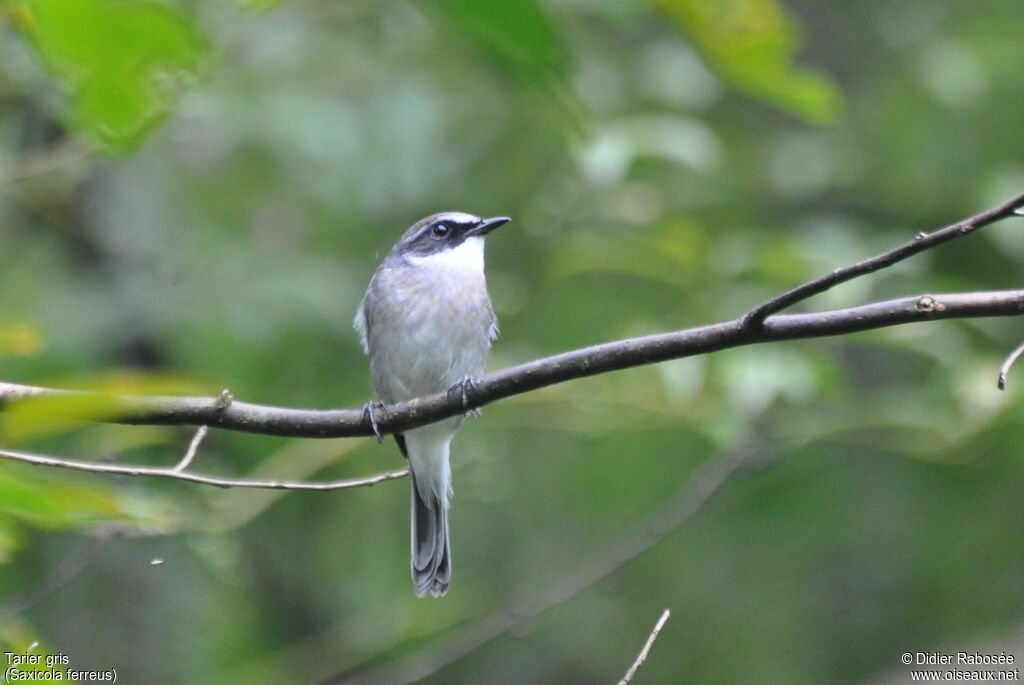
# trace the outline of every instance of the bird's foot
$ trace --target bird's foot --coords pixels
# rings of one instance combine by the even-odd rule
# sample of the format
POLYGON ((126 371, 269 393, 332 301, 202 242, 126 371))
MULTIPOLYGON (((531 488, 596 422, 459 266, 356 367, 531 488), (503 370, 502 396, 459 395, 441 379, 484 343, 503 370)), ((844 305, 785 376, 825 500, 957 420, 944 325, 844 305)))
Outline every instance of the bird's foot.
POLYGON ((468 393, 476 389, 475 381, 472 377, 467 375, 449 387, 447 391, 449 395, 453 392, 458 392, 461 399, 463 409, 468 416, 480 416, 480 410, 476 408, 472 409, 469 408, 469 400, 468 393))
POLYGON ((362 411, 363 419, 368 422, 374 434, 377 438, 379 443, 384 442, 384 437, 375 418, 374 413, 377 410, 385 410, 385 405, 382 401, 376 400, 371 400, 364 405, 362 411))

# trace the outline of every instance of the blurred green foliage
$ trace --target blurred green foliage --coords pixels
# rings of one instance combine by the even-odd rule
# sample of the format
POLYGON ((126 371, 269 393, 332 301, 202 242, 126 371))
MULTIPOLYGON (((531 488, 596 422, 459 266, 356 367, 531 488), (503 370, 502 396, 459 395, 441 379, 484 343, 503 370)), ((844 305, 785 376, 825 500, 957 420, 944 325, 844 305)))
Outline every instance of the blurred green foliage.
POLYGON ((812 122, 833 123, 838 115, 840 106, 840 95, 831 80, 821 74, 793 67, 792 60, 799 43, 799 32, 794 23, 774 0, 725 0, 717 3, 704 0, 649 0, 653 5, 683 28, 707 63, 732 85, 755 96, 760 97, 812 122))
MULTIPOLYGON (((82 422, 108 420, 123 414, 125 409, 124 397, 134 395, 172 395, 213 396, 217 394, 215 387, 192 379, 153 372, 122 371, 93 378, 52 379, 50 384, 67 389, 86 391, 91 394, 84 398, 71 395, 30 397, 10 405, 0 417, 0 433, 10 442, 17 443, 80 427, 82 422)), ((141 431, 136 437, 122 432, 122 448, 137 444, 140 435, 144 445, 152 439, 154 432, 141 431)))
POLYGON ((509 0, 499 3, 476 2, 472 0, 422 0, 420 5, 425 12, 435 12, 449 27, 448 35, 459 42, 464 41, 474 44, 510 72, 528 83, 532 80, 544 83, 564 76, 567 68, 567 55, 562 38, 542 6, 533 0, 509 0))
MULTIPOLYGON (((0 381, 155 392, 231 392, 240 399, 290 406, 359 407, 372 392, 351 319, 375 264, 405 227, 421 216, 448 208, 515 218, 488 241, 488 278, 503 331, 494 351, 494 369, 590 343, 728 319, 778 291, 1000 201, 1024 189, 1023 7, 995 0, 815 3, 804 0, 417 2, 2 0, 0 12, 0 381)), ((1024 610, 1020 383, 995 391, 997 365, 1022 335, 1017 320, 972 320, 907 326, 840 338, 750 347, 577 381, 497 403, 463 429, 454 445, 454 589, 444 601, 416 601, 408 580, 408 496, 405 482, 334 493, 220 491, 174 482, 105 478, 10 463, 0 470, 0 640, 3 650, 66 653, 73 668, 117 668, 121 683, 305 683, 410 656, 420 647, 447 643, 452 629, 544 595, 588 560, 608 558, 621 536, 641 535, 702 463, 753 441, 766 463, 735 476, 693 520, 608 578, 430 676, 433 683, 610 682, 624 674, 663 607, 674 613, 635 682, 904 682, 901 652, 994 648, 1024 656, 1019 627, 1024 610), (99 536, 108 541, 79 574, 64 571, 99 536)), ((85 459, 168 465, 179 460, 192 434, 187 429, 89 424, 113 407, 31 402, 5 408, 0 439, 5 447, 85 459)), ((834 307, 922 292, 1016 287, 1024 248, 1018 228, 1009 222, 817 297, 808 307, 834 307)), ((370 440, 289 440, 213 431, 196 458, 199 471, 262 478, 341 478, 401 466, 397 448, 370 440)))
POLYGON ((196 71, 204 43, 190 22, 167 6, 153 2, 121 2, 117 0, 28 0, 17 4, 24 32, 33 40, 37 52, 70 91, 71 104, 67 112, 68 123, 112 147, 134 144, 165 115, 172 104, 182 77, 196 71))

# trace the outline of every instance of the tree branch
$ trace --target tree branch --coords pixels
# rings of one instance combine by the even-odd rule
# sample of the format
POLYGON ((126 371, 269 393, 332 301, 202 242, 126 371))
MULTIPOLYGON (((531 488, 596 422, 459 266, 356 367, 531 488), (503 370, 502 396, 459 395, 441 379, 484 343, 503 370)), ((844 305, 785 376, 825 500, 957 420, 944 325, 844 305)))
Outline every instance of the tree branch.
POLYGON ((839 284, 892 265, 909 257, 947 241, 969 234, 980 228, 1012 216, 1024 216, 1024 193, 1008 201, 931 233, 919 232, 913 240, 884 253, 839 269, 795 287, 772 298, 754 308, 742 318, 746 327, 758 327, 770 315, 830 289, 839 284))
MULTIPOLYGON (((685 330, 616 341, 575 350, 512 367, 478 379, 468 393, 467 405, 470 410, 508 397, 574 379, 747 345, 794 339, 832 336, 910 323, 944 319, 1024 315, 1024 290, 1010 290, 917 296, 816 313, 771 316, 756 328, 746 327, 743 318, 685 330)), ((81 397, 83 401, 102 400, 105 406, 116 401, 108 417, 99 420, 117 423, 159 425, 201 425, 244 432, 291 437, 328 438, 374 435, 362 409, 310 410, 278 407, 234 401, 226 406, 217 398, 154 396, 111 397, 90 392, 54 389, 0 382, 0 404, 34 397, 81 397)), ((460 393, 438 393, 376 409, 375 418, 381 433, 400 432, 465 412, 460 393)))
POLYGON ((293 437, 327 438, 375 435, 372 417, 382 434, 400 432, 450 417, 495 401, 573 379, 746 345, 794 339, 831 336, 909 323, 944 319, 1024 315, 1024 290, 1015 290, 916 296, 822 312, 782 315, 775 312, 858 276, 882 269, 910 256, 1003 219, 1024 214, 1024 194, 1005 203, 904 244, 895 249, 812 280, 765 302, 738 318, 716 324, 600 344, 540 359, 485 376, 468 389, 465 405, 461 393, 439 393, 374 409, 371 416, 362 409, 308 410, 277 407, 234 401, 228 393, 216 398, 153 396, 112 397, 93 393, 0 383, 0 409, 7 401, 46 396, 81 397, 84 402, 101 399, 114 405, 106 421, 130 424, 206 426, 253 433, 293 437))

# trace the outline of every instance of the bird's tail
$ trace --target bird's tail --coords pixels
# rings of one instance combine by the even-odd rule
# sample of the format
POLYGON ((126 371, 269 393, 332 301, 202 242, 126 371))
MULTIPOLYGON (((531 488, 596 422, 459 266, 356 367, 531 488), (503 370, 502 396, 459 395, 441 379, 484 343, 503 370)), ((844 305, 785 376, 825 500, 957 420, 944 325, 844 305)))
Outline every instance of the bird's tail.
POLYGON ((451 478, 449 464, 449 445, 454 431, 436 424, 402 434, 396 434, 395 438, 404 456, 409 460, 411 487, 411 567, 414 589, 417 596, 443 597, 448 591, 451 579, 451 558, 448 523, 448 505, 451 494, 451 478))
POLYGON ((411 567, 414 589, 418 597, 429 595, 436 597, 444 596, 448 592, 451 576, 451 558, 448 526, 447 503, 436 497, 433 492, 428 492, 425 497, 417 486, 415 475, 411 477, 411 567))

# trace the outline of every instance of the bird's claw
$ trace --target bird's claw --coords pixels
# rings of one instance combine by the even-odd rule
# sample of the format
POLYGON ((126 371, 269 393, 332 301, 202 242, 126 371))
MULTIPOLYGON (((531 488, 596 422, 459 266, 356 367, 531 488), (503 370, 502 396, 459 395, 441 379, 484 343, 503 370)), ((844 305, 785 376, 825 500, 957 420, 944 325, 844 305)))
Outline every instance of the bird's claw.
POLYGON ((384 437, 374 416, 374 412, 379 409, 384 410, 385 404, 378 400, 371 400, 364 405, 362 411, 363 419, 369 423, 371 428, 379 443, 384 442, 384 437))
POLYGON ((474 379, 468 375, 451 385, 448 389, 449 394, 454 391, 458 392, 461 398, 462 407, 466 414, 474 416, 479 415, 479 409, 470 409, 468 394, 471 391, 475 391, 476 387, 474 379))

